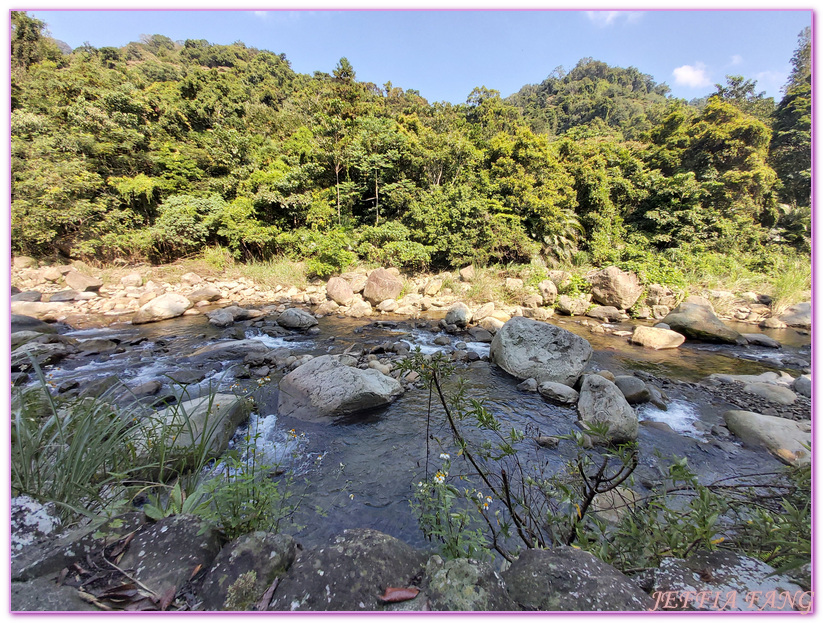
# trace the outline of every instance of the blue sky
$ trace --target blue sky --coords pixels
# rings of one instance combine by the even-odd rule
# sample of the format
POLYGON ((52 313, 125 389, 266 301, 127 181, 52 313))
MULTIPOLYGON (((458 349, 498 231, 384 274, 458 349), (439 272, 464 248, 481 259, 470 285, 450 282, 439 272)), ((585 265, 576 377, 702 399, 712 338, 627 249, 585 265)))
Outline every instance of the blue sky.
POLYGON ((75 48, 87 41, 96 47, 125 45, 145 34, 163 34, 175 40, 198 38, 225 44, 240 40, 251 46, 285 54, 296 72, 332 71, 340 57, 348 57, 360 80, 418 90, 428 101, 464 102, 474 86, 487 86, 506 96, 528 83, 540 83, 557 65, 569 70, 584 56, 619 66, 633 66, 670 86, 673 95, 687 99, 707 95, 730 73, 758 80, 758 89, 778 99, 791 67, 790 62, 800 30, 811 25, 812 11, 705 11, 645 11, 509 11, 491 10, 449 11, 342 11, 154 11, 51 11, 29 10, 30 14, 46 22, 52 35, 75 48))

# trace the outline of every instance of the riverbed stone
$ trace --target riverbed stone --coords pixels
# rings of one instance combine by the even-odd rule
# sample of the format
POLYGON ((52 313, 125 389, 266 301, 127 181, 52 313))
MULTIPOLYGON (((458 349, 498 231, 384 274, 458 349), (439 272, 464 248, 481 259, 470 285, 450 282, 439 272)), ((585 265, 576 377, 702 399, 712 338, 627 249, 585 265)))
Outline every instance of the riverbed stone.
POLYGON ((164 595, 172 591, 177 592, 192 576, 200 568, 209 568, 220 550, 220 537, 217 529, 198 516, 185 514, 181 514, 168 517, 146 526, 134 536, 119 565, 122 569, 132 569, 134 577, 158 595, 164 595))
POLYGON ((786 329, 788 325, 775 317, 768 317, 761 321, 759 325, 760 328, 773 329, 786 329))
POLYGON ((622 393, 629 404, 641 404, 649 401, 652 396, 644 381, 632 375, 620 375, 615 377, 614 383, 622 393))
POLYGON ((189 285, 190 286, 200 284, 205 280, 201 276, 196 273, 192 272, 188 272, 180 276, 180 282, 185 285, 189 285))
POLYGON ((496 334, 505 324, 502 320, 490 316, 484 318, 479 322, 479 326, 483 329, 487 331, 492 334, 496 334))
POLYGON ((220 300, 222 297, 222 293, 217 287, 211 286, 205 286, 207 287, 200 288, 187 295, 187 298, 194 304, 202 302, 212 302, 220 300))
POLYGON ((811 329, 812 317, 812 312, 811 303, 806 302, 795 304, 790 307, 782 314, 777 318, 790 327, 798 327, 807 329, 811 329))
POLYGON ((27 370, 31 365, 32 358, 42 369, 43 366, 53 364, 61 360, 70 354, 77 352, 77 348, 73 345, 60 342, 53 343, 27 342, 14 350, 11 355, 11 371, 27 370))
POLYGON ((612 443, 621 443, 636 440, 638 432, 638 417, 616 384, 599 375, 589 374, 583 377, 578 405, 579 420, 586 426, 593 424, 608 424, 608 430, 605 439, 595 441, 606 441, 612 443))
POLYGON ((742 336, 749 344, 764 347, 777 349, 782 347, 779 341, 775 339, 760 333, 743 333, 742 336))
POLYGON ((794 391, 799 394, 808 398, 811 398, 812 394, 812 380, 810 375, 806 374, 799 377, 794 381, 793 387, 794 391))
POLYGON ((402 394, 402 388, 398 381, 373 369, 362 370, 345 364, 337 357, 330 355, 322 355, 295 369, 282 379, 279 385, 278 414, 311 421, 325 421, 332 417, 351 414, 388 405, 402 394))
POLYGON ((348 317, 358 318, 372 315, 373 311, 371 303, 364 300, 355 300, 345 315, 350 316, 348 317))
POLYGON ((613 306, 597 306, 585 312, 585 316, 609 322, 616 321, 622 319, 623 313, 617 308, 613 306))
POLYGON ((333 301, 339 305, 349 305, 355 297, 350 282, 340 277, 333 277, 326 283, 326 288, 327 296, 333 301))
POLYGON ((56 329, 54 325, 50 324, 31 316, 12 313, 10 319, 10 329, 12 333, 20 331, 33 331, 44 334, 52 334, 56 333, 56 329))
POLYGON ((763 562, 728 550, 718 550, 711 552, 700 550, 686 559, 664 558, 655 571, 652 590, 656 593, 672 595, 675 599, 657 598, 655 610, 741 611, 746 612, 781 610, 791 612, 793 603, 780 595, 787 593, 791 598, 804 597, 797 602, 808 611, 811 606, 811 593, 806 593, 785 574, 775 574, 775 569, 763 562), (770 603, 769 594, 778 598, 770 603), (684 597, 687 592, 692 595, 684 602, 684 597), (700 600, 699 594, 707 596, 700 600))
POLYGON ((257 531, 237 538, 223 547, 207 573, 198 592, 202 599, 204 608, 211 611, 228 610, 249 610, 262 596, 276 578, 283 575, 293 562, 297 552, 297 544, 290 535, 257 531), (238 592, 233 587, 243 575, 254 572, 252 586, 244 592, 248 603, 244 604, 229 598, 230 594, 238 592))
POLYGON ((426 558, 424 554, 395 538, 372 529, 350 529, 333 538, 326 544, 302 552, 283 577, 276 590, 269 609, 275 611, 365 611, 382 610, 387 606, 378 598, 388 587, 401 588, 412 586, 416 578, 422 571, 426 558))
POLYGON ((676 295, 669 287, 659 284, 650 284, 646 290, 646 304, 652 307, 659 306, 670 308, 676 304, 676 295))
POLYGON ((495 309, 495 302, 488 302, 476 309, 472 314, 472 322, 478 323, 482 320, 490 316, 494 313, 495 309))
POLYGON ((95 277, 88 276, 74 270, 71 270, 65 274, 65 279, 66 283, 70 288, 79 292, 93 291, 96 292, 103 286, 103 281, 95 277))
POLYGON ((465 303, 459 302, 451 306, 447 312, 445 319, 446 324, 453 324, 461 328, 465 328, 472 319, 471 311, 465 303))
POLYGON ((592 300, 605 306, 612 306, 618 309, 628 309, 637 301, 644 289, 635 273, 621 271, 617 266, 610 266, 587 276, 587 280, 592 284, 591 292, 592 300))
POLYGON ((750 383, 743 386, 744 392, 758 396, 770 402, 785 405, 791 405, 797 400, 797 396, 792 390, 782 386, 770 383, 750 383))
POLYGON ((676 348, 685 342, 685 336, 674 331, 661 328, 652 327, 648 327, 640 325, 635 328, 630 340, 632 343, 656 350, 676 348))
POLYGON ((516 609, 516 605, 508 595, 502 576, 492 568, 491 563, 459 558, 444 562, 437 554, 426 563, 427 590, 430 606, 433 611, 460 611, 464 612, 503 611, 511 611, 516 609))
POLYGON ((37 290, 31 290, 27 291, 23 291, 17 294, 12 295, 10 299, 13 302, 40 302, 42 299, 42 293, 37 290))
POLYGON ((143 278, 141 274, 136 272, 132 272, 120 278, 120 285, 124 287, 141 287, 143 284, 143 278))
POLYGON ((726 326, 715 314, 710 302, 703 297, 695 296, 690 296, 662 320, 673 330, 690 338, 704 341, 737 344, 742 341, 740 334, 726 326))
POLYGON ((10 308, 12 315, 30 316, 43 321, 57 321, 63 319, 70 309, 70 305, 65 303, 55 302, 39 302, 17 301, 10 301, 10 308))
POLYGON ((574 316, 584 315, 590 304, 591 295, 583 294, 575 297, 565 295, 561 295, 557 298, 556 307, 558 312, 565 315, 574 316))
POLYGON ((77 344, 77 349, 81 352, 90 355, 108 352, 112 352, 119 348, 119 344, 112 340, 97 338, 83 340, 77 344))
POLYGON ((543 304, 548 305, 553 305, 557 299, 558 293, 557 287, 553 281, 549 279, 547 279, 538 283, 538 289, 543 299, 543 304))
POLYGON ((214 458, 221 455, 226 449, 238 426, 248 417, 250 406, 248 402, 231 394, 218 393, 185 401, 152 414, 139 421, 138 425, 132 429, 131 439, 139 456, 150 456, 150 448, 162 442, 166 447, 166 460, 169 465, 182 469, 196 463, 201 450, 209 457, 214 458))
POLYGON ((397 310, 399 306, 397 300, 393 299, 386 299, 377 306, 377 310, 383 312, 389 313, 393 312, 397 310))
POLYGON ((493 339, 493 335, 488 331, 478 326, 469 328, 468 332, 471 337, 473 341, 483 343, 491 343, 493 339))
POLYGON ((54 293, 49 296, 49 302, 71 302, 77 299, 80 293, 75 290, 72 289, 59 291, 54 293))
POLYGON ((476 273, 475 269, 473 265, 469 265, 459 270, 459 274, 461 281, 469 283, 473 281, 475 277, 476 273))
POLYGON ((363 290, 363 298, 374 306, 385 300, 391 298, 397 298, 403 289, 403 283, 401 279, 388 270, 383 268, 378 268, 370 273, 363 290))
POLYGON ((592 348, 588 341, 562 328, 542 322, 522 317, 513 317, 495 335, 490 348, 490 359, 507 372, 520 379, 534 378, 540 383, 548 381, 573 386, 579 377, 592 355, 592 348))
POLYGON ((567 385, 560 383, 548 382, 544 382, 538 385, 537 390, 541 396, 554 403, 565 405, 575 404, 579 397, 579 393, 567 385))
POLYGON ((788 464, 808 464, 810 460, 810 454, 807 447, 811 445, 811 431, 809 422, 799 422, 774 416, 763 415, 752 412, 737 410, 731 410, 722 414, 727 427, 744 442, 756 446, 764 447, 780 460, 788 464))
POLYGON ((210 324, 223 328, 232 325, 235 321, 233 312, 226 308, 222 308, 206 313, 206 315, 210 324))
POLYGON ((43 577, 24 582, 11 582, 10 587, 10 611, 15 612, 35 612, 39 611, 58 612, 76 612, 81 611, 100 612, 98 608, 82 599, 79 595, 77 588, 66 585, 58 585, 53 578, 43 577))
POLYGON ((144 324, 179 317, 192 306, 192 302, 186 297, 177 293, 170 292, 157 297, 142 306, 132 317, 132 324, 144 324))
POLYGON ((567 546, 558 546, 551 549, 528 549, 522 552, 509 568, 502 573, 510 597, 522 610, 555 611, 642 611, 651 608, 654 603, 648 595, 615 568, 601 561, 587 552, 567 546))
POLYGON ((310 313, 304 310, 296 308, 290 308, 285 311, 278 317, 277 322, 279 325, 290 329, 305 330, 318 324, 317 319, 310 313))

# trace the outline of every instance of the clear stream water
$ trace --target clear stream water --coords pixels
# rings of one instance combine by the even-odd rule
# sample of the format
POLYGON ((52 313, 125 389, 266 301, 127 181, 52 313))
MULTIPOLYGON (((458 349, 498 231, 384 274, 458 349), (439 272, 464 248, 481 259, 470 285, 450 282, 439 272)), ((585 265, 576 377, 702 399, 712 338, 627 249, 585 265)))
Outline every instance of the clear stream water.
MULTIPOLYGON (((235 438, 240 439, 250 427, 258 436, 258 447, 269 460, 295 470, 295 490, 304 496, 296 522, 305 526, 296 536, 305 546, 318 543, 346 528, 371 527, 418 546, 425 545, 408 503, 417 482, 426 476, 426 418, 430 397, 427 389, 411 389, 385 409, 327 423, 310 423, 277 414, 277 383, 283 374, 271 375, 271 381, 260 386, 255 379, 236 379, 218 362, 212 364, 204 381, 188 389, 192 393, 213 387, 225 391, 236 383, 240 392, 253 395, 258 408, 235 438)), ((622 374, 643 370, 660 377, 696 383, 711 373, 753 374, 785 367, 782 362, 810 358, 808 337, 791 330, 765 332, 785 345, 780 351, 762 348, 688 343, 677 350, 653 351, 630 345, 626 338, 593 334, 576 319, 560 318, 553 322, 588 339, 595 351, 588 368, 622 374)), ((130 344, 123 353, 67 359, 44 370, 57 385, 72 378, 88 381, 115 375, 131 388, 151 380, 164 380, 169 372, 193 367, 185 358, 200 347, 226 338, 201 315, 145 325, 116 324, 67 332, 77 339, 114 338, 130 344)), ((699 392, 691 391, 688 385, 679 385, 668 393, 672 401, 666 412, 647 404, 638 408, 639 419, 666 422, 675 432, 640 426, 640 475, 659 473, 655 450, 666 456, 685 456, 706 482, 736 473, 769 471, 779 464, 766 453, 731 443, 717 445, 705 431, 721 420, 721 413, 730 406, 706 403, 699 392)), ((575 409, 552 405, 536 394, 516 390, 519 381, 482 359, 458 369, 457 374, 465 380, 466 396, 482 399, 503 425, 546 435, 569 434, 577 418, 575 409)), ((374 319, 321 318, 318 335, 271 338, 250 327, 245 337, 259 339, 271 348, 289 348, 296 354, 339 354, 352 344, 370 345, 403 340, 429 354, 445 348, 432 342, 440 334, 399 318, 387 326, 374 327, 374 319)), ((428 474, 433 474, 441 465, 440 452, 455 454, 443 416, 436 404, 430 423, 428 474)), ((571 441, 562 441, 554 451, 540 448, 529 438, 519 448, 557 470, 576 453, 571 441)), ((489 344, 469 343, 469 349, 487 356, 489 344)), ((730 324, 741 332, 756 332, 756 327, 730 324)), ((452 474, 461 469, 459 460, 454 460, 452 474)), ((448 336, 453 344, 468 336, 448 336)))

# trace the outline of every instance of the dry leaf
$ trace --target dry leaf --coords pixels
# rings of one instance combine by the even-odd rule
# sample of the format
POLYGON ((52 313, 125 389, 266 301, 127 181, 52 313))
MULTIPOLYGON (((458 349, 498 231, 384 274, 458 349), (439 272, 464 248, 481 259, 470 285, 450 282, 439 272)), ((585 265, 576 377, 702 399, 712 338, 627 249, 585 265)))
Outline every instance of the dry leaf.
POLYGON ((379 599, 386 603, 392 603, 406 601, 413 599, 418 595, 419 589, 415 587, 401 588, 395 588, 389 587, 379 599))

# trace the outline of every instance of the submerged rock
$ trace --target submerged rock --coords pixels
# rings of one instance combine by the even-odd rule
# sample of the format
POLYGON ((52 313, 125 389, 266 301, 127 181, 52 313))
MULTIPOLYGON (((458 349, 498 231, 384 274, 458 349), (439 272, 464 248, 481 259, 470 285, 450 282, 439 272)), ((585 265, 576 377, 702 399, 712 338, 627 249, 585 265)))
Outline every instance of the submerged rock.
POLYGON ((332 416, 346 415, 387 405, 404 392, 399 382, 375 369, 362 370, 345 364, 337 357, 325 354, 298 367, 281 380, 277 413, 311 421, 320 421, 332 416))

